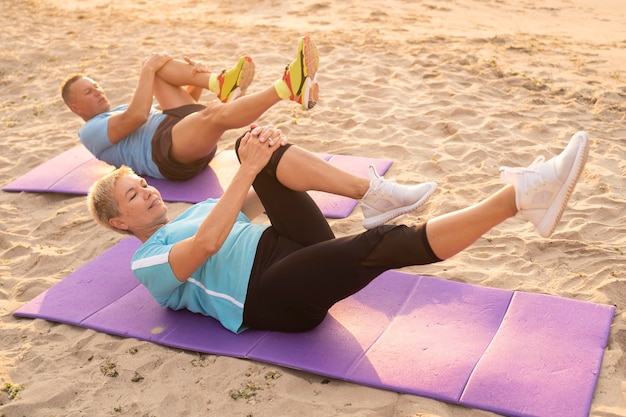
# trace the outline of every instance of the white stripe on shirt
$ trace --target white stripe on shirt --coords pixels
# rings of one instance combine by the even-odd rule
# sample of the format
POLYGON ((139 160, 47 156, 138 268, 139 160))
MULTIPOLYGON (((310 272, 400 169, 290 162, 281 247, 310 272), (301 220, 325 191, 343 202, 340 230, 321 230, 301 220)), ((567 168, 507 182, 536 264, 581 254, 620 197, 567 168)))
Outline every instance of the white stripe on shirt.
POLYGON ((169 259, 169 252, 145 258, 133 262, 131 268, 133 270, 155 266, 164 264, 168 263, 169 259))
MULTIPOLYGON (((137 260, 132 265, 132 270, 160 265, 168 263, 169 259, 169 252, 161 254, 137 260)), ((220 293, 207 289, 202 283, 191 277, 188 277, 186 281, 197 286, 205 293, 210 296, 227 300, 239 308, 244 308, 243 304, 227 294, 220 293)))
POLYGON ((245 306, 240 302, 228 295, 220 293, 215 292, 208 289, 200 282, 193 278, 189 277, 186 281, 195 285, 199 287, 207 294, 215 297, 224 299, 232 303, 241 309, 245 306))

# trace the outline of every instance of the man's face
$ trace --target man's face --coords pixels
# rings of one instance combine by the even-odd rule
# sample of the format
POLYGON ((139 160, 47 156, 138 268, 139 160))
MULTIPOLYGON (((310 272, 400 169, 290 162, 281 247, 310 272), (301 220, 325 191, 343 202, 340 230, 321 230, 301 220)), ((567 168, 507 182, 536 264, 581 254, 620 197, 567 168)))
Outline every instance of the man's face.
POLYGON ((72 111, 87 121, 101 113, 109 111, 111 107, 110 103, 101 87, 93 80, 87 77, 83 77, 75 81, 70 87, 71 99, 69 106, 72 111))

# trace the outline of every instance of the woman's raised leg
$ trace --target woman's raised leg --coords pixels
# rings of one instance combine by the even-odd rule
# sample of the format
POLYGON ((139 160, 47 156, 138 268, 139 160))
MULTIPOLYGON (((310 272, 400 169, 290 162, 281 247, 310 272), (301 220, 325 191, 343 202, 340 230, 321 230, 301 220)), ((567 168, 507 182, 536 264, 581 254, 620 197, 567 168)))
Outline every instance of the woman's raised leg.
POLYGON ((428 240, 433 251, 440 259, 445 260, 467 248, 483 235, 491 229, 517 213, 517 209, 515 205, 515 189, 511 186, 506 186, 483 201, 470 207, 434 218, 428 221, 426 231, 428 240))
POLYGON ((518 213, 534 225, 541 236, 549 237, 555 229, 586 163, 589 147, 588 138, 585 132, 579 132, 573 135, 565 149, 557 156, 547 161, 540 157, 528 168, 501 168, 501 177, 508 185, 483 201, 466 209, 444 215, 429 221, 427 227, 427 238, 435 254, 442 259, 446 259, 465 249, 490 229, 518 213))

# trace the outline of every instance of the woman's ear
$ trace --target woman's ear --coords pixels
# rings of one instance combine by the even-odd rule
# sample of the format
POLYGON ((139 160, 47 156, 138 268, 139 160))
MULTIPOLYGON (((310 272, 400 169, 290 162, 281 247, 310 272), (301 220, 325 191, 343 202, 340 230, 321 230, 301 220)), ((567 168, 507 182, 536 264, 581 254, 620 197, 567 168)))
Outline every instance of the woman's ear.
POLYGON ((114 217, 114 218, 109 219, 109 224, 113 227, 120 230, 128 231, 128 224, 118 217, 114 217))

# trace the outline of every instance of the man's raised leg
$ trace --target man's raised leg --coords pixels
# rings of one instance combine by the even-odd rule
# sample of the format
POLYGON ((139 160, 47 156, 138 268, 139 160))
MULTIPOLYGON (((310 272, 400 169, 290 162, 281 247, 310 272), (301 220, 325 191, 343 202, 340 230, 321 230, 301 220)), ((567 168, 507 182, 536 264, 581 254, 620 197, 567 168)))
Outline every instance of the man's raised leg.
POLYGON ((270 108, 282 100, 287 99, 312 107, 312 103, 317 101, 317 84, 314 80, 319 64, 319 57, 317 48, 310 38, 305 37, 299 40, 296 57, 292 63, 288 65, 281 78, 260 92, 249 94, 227 103, 214 103, 209 105, 202 111, 193 114, 176 124, 172 131, 173 142, 170 151, 172 156, 180 162, 185 163, 197 160, 213 151, 222 135, 228 130, 246 127, 253 123, 270 108))
POLYGON ((170 109, 197 102, 203 90, 207 89, 215 93, 218 99, 223 102, 229 102, 243 95, 253 80, 255 72, 255 64, 249 56, 242 56, 235 65, 230 69, 215 73, 208 70, 205 66, 193 63, 193 61, 186 62, 178 59, 173 59, 168 62, 158 71, 155 80, 155 96, 162 109, 170 109))

